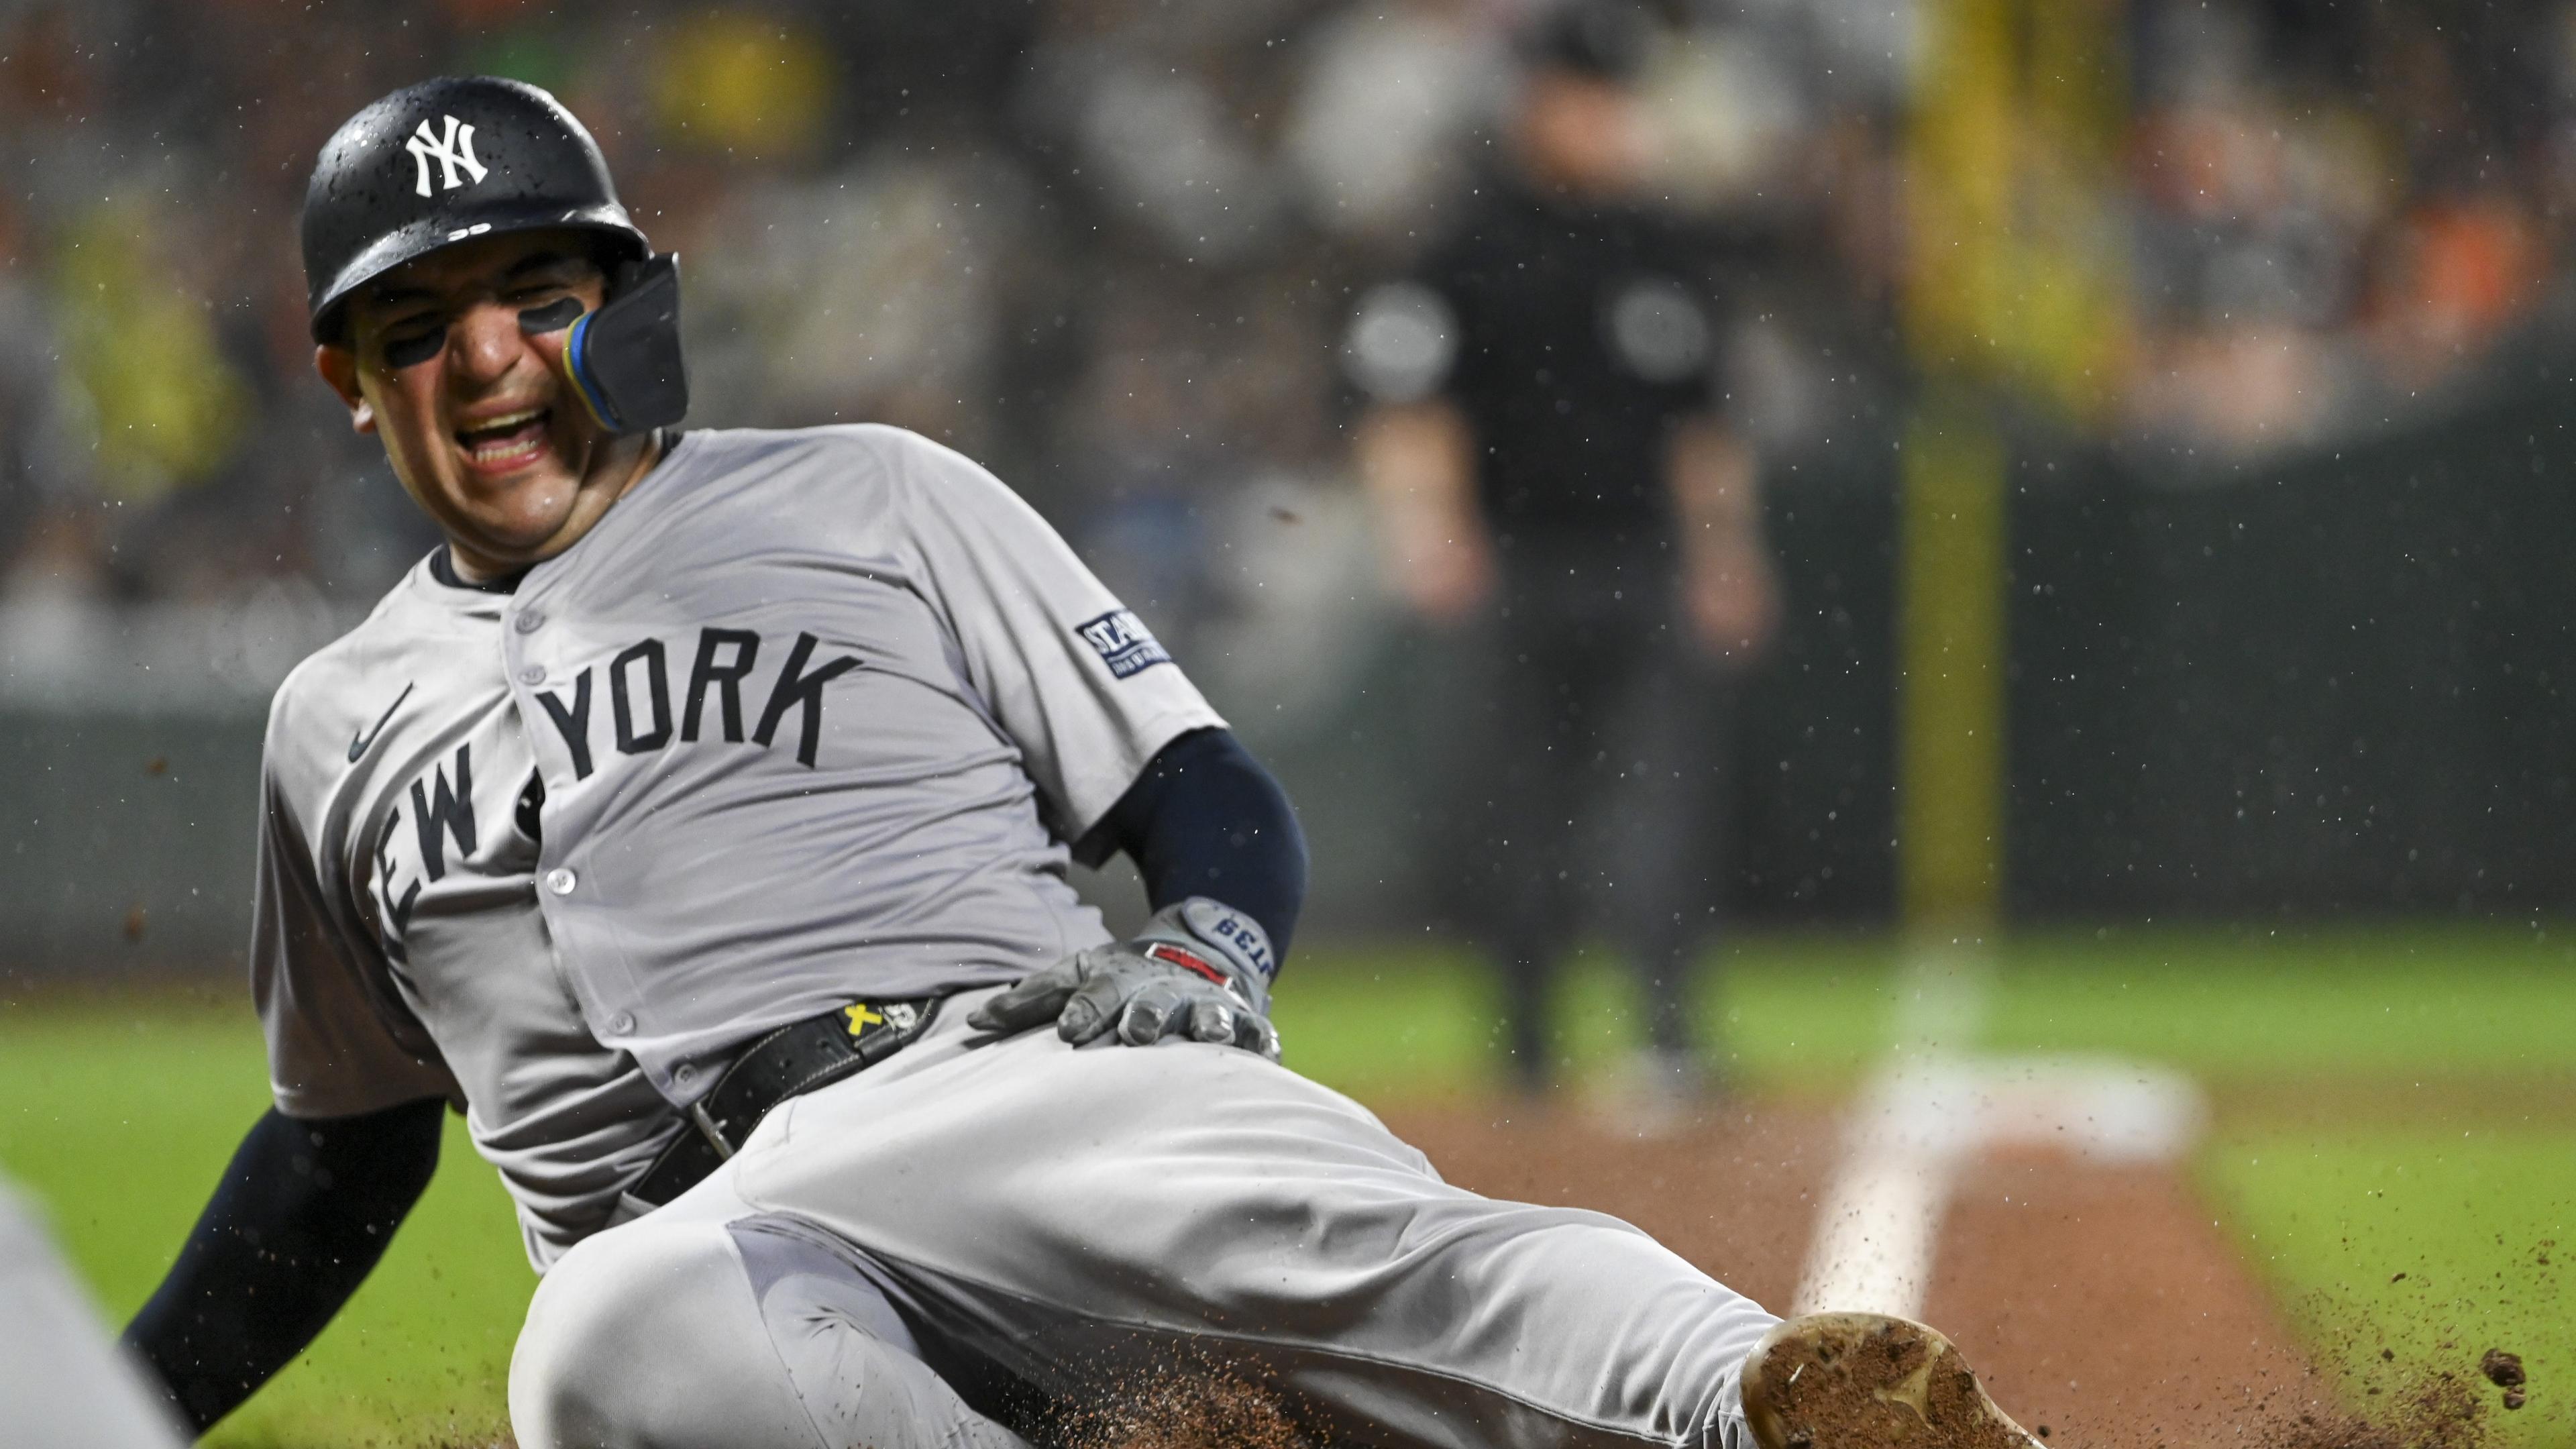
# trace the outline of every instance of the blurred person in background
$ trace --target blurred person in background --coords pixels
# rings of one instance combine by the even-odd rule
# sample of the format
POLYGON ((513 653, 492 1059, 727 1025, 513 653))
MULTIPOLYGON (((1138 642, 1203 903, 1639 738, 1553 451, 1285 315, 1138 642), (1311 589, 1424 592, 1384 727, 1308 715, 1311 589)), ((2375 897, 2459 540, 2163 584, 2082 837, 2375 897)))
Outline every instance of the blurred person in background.
POLYGON ((1232 431, 1210 417, 1209 376, 1218 364, 1196 336, 1213 287, 1193 289, 1138 268, 1141 274, 1110 278, 1111 304, 1101 308, 1088 355, 1070 391, 1069 417, 1058 431, 1077 496, 1079 545, 1101 575, 1172 647, 1194 654, 1194 633, 1221 606, 1209 562, 1220 517, 1213 504, 1234 479, 1236 461, 1227 451, 1232 431))
POLYGON ((83 532, 91 522, 80 505, 86 489, 87 450, 77 436, 82 409, 62 367, 54 297, 31 276, 38 268, 19 265, 28 252, 20 211, 8 198, 0 198, 0 597, 79 587, 89 583, 83 532))
POLYGON ((2329 445, 2410 411, 2531 321, 2547 297, 2555 260, 2533 200, 2547 191, 2534 119, 2548 112, 2547 56, 2563 51, 2537 8, 2466 12, 2455 22, 2402 7, 2352 15, 2316 8, 2233 3, 2142 6, 2134 32, 2137 113, 2131 118, 2126 195, 2138 360, 2122 401, 2130 434, 2164 453, 2241 459, 2288 447, 2329 445))
POLYGON ((1716 409, 1721 245, 1643 198, 1654 159, 1650 131, 1630 88, 1658 36, 1651 16, 1617 0, 1579 0, 1538 18, 1522 40, 1527 66, 1501 148, 1509 158, 1410 277, 1367 293, 1350 328, 1343 359, 1371 404, 1356 429, 1360 466, 1380 512, 1394 589, 1432 625, 1473 630, 1486 665, 1455 726, 1473 740, 1460 858, 1473 862, 1465 912, 1502 974, 1513 1076, 1531 1094, 1552 1085, 1549 999, 1560 965, 1587 926, 1607 934, 1637 971, 1646 1004, 1646 1046, 1629 1068, 1633 1108, 1666 1120, 1715 1084, 1690 1022, 1690 970, 1707 945, 1720 893, 1715 859, 1728 763, 1730 674, 1763 652, 1779 617, 1778 584, 1762 537, 1753 456, 1716 409))

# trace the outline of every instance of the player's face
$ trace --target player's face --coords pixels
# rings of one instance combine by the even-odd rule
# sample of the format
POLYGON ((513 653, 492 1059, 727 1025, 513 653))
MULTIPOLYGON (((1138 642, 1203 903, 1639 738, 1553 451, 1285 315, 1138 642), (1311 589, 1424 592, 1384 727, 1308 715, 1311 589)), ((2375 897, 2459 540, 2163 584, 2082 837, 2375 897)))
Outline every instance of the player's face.
POLYGON ((356 430, 378 435, 403 486, 443 530, 458 563, 474 574, 499 574, 554 555, 582 535, 635 476, 645 440, 611 438, 589 413, 560 370, 569 329, 531 330, 522 315, 574 298, 588 311, 604 301, 606 281, 576 232, 537 231, 476 239, 437 251, 372 282, 352 300, 349 347, 320 347, 316 366, 348 403, 356 430))

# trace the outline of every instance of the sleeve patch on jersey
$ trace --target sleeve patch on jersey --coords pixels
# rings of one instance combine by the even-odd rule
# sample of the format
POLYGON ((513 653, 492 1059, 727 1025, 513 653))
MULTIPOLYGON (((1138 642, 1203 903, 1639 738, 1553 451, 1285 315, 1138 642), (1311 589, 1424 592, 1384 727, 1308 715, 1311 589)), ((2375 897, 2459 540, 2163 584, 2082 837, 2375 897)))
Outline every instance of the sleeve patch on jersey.
POLYGON ((1076 633, 1096 651, 1116 678, 1125 679, 1156 665, 1170 663, 1171 659, 1151 633, 1130 610, 1121 609, 1077 626, 1076 633))

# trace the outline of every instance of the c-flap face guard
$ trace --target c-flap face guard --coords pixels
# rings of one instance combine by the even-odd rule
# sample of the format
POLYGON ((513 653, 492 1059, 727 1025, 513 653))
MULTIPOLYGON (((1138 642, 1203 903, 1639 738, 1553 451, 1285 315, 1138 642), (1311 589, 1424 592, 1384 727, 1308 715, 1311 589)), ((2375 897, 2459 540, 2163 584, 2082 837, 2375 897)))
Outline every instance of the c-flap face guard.
POLYGON ((613 434, 630 434, 679 423, 688 411, 688 394, 679 327, 678 257, 667 253, 636 265, 604 305, 575 319, 561 318, 556 305, 522 313, 522 326, 533 332, 553 330, 571 321, 563 357, 566 375, 596 421, 613 434))

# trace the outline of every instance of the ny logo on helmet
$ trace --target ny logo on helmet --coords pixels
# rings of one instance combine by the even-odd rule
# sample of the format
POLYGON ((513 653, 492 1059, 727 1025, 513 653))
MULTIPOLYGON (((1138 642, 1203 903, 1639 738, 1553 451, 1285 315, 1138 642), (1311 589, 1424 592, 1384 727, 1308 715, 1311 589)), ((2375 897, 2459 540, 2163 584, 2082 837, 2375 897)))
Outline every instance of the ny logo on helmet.
POLYGON ((453 190, 470 183, 459 175, 459 167, 469 173, 472 182, 483 180, 488 169, 475 156, 472 145, 475 127, 449 114, 443 115, 444 137, 434 135, 429 121, 421 121, 405 147, 417 163, 417 195, 431 197, 430 164, 434 157, 440 165, 442 173, 441 190, 453 190))

